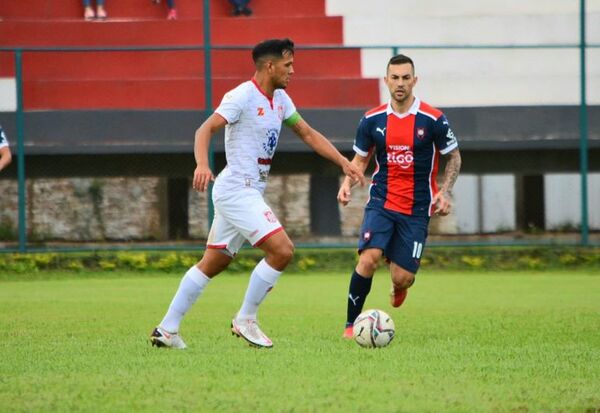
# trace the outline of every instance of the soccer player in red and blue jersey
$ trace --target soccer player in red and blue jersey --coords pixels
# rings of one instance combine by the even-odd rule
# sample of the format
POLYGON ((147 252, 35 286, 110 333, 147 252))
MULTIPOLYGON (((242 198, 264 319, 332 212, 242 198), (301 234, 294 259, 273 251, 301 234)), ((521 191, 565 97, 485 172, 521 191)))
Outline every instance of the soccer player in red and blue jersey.
MULTIPOLYGON (((421 101, 413 95, 413 89, 418 80, 414 73, 414 62, 406 55, 396 55, 388 62, 385 82, 391 94, 390 102, 367 112, 360 122, 354 145, 355 156, 352 162, 364 172, 373 156, 377 167, 373 175, 359 239, 359 261, 351 277, 348 299, 346 328, 343 336, 351 339, 353 322, 360 313, 371 288, 372 279, 382 255, 389 261, 392 282, 391 305, 397 308, 405 301, 408 289, 414 282, 427 237, 429 220, 432 214, 446 215, 450 212, 452 200, 451 191, 459 173, 461 161, 457 140, 442 112, 421 101), (448 158, 445 168, 443 184, 439 189, 436 182, 440 154, 448 158)), ((338 201, 345 206, 350 201, 352 182, 347 177, 342 184, 338 193, 338 201)))

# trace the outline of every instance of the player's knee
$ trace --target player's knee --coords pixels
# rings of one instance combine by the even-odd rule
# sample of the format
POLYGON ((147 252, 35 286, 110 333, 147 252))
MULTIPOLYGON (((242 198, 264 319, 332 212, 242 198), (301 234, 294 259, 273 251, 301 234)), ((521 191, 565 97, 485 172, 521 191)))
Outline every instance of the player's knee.
POLYGON ((280 252, 280 259, 285 262, 285 265, 289 264, 292 260, 294 255, 295 248, 292 242, 290 242, 285 245, 282 248, 280 252))
POLYGON ((290 241, 279 244, 272 254, 272 261, 276 263, 276 267, 279 267, 279 269, 283 269, 290 263, 293 258, 294 252, 294 247, 293 242, 290 241))
POLYGON ((212 278, 219 274, 227 268, 231 261, 232 261, 233 257, 226 252, 226 250, 207 250, 207 251, 202 258, 195 266, 204 273, 208 278, 212 278))
POLYGON ((405 270, 395 271, 392 274, 392 281, 395 287, 405 289, 410 287, 414 284, 415 278, 414 274, 405 270))
POLYGON ((372 276, 377 269, 379 261, 379 257, 376 257, 372 255, 366 254, 361 254, 357 267, 358 273, 364 276, 372 276))

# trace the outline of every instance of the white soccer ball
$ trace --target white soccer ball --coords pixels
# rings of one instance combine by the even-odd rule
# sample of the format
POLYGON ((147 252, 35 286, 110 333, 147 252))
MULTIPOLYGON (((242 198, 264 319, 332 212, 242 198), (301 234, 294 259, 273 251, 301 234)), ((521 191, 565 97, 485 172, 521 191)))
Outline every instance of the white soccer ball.
POLYGON ((355 340, 360 346, 368 348, 379 348, 387 346, 393 339, 395 335, 395 326, 394 322, 388 314, 383 311, 375 309, 370 309, 361 313, 356 319, 353 325, 353 335, 355 340))

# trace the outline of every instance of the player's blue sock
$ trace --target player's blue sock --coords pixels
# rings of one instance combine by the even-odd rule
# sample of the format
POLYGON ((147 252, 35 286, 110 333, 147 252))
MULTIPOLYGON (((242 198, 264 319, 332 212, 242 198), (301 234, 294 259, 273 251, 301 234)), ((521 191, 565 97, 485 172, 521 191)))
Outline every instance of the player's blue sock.
POLYGON ((372 283, 372 278, 367 278, 360 275, 355 270, 351 277, 349 289, 347 309, 347 319, 346 326, 351 326, 356 318, 362 311, 366 298, 370 291, 372 283))

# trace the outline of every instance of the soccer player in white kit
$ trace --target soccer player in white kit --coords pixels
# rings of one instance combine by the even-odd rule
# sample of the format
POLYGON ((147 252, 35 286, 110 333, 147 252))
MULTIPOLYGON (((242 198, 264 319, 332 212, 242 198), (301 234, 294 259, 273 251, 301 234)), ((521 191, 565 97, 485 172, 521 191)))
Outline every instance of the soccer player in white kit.
POLYGON ((197 164, 193 180, 193 188, 202 192, 207 190, 210 181, 214 180, 213 197, 215 216, 208 238, 207 248, 201 260, 186 272, 164 318, 151 334, 150 340, 155 346, 182 349, 187 347, 178 333, 181 320, 211 280, 227 267, 246 240, 266 253, 254 269, 241 307, 231 322, 232 333, 244 339, 252 346, 271 348, 274 344, 261 330, 257 321, 258 308, 292 258, 294 249, 292 242, 275 215, 263 198, 272 159, 277 145, 282 123, 291 128, 302 140, 319 154, 337 164, 352 181, 364 184, 364 175, 351 163, 320 133, 309 126, 298 113, 291 99, 284 91, 293 73, 294 45, 290 39, 270 39, 257 44, 251 52, 256 68, 254 77, 225 94, 220 105, 196 132, 194 153, 197 164), (215 180, 208 162, 208 151, 211 135, 225 126, 225 148, 227 164, 215 180))
POLYGON ((11 152, 9 147, 9 143, 5 133, 1 125, 0 126, 0 171, 2 171, 7 165, 11 163, 12 157, 11 152))

